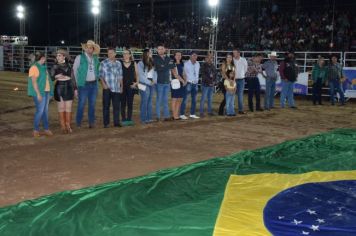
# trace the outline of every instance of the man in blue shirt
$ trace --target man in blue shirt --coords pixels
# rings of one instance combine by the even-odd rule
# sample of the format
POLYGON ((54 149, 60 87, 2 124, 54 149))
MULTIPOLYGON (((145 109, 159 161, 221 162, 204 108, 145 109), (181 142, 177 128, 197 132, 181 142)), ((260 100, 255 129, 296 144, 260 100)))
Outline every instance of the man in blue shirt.
POLYGON ((101 82, 103 89, 103 118, 104 128, 108 128, 110 121, 110 104, 112 101, 113 107, 113 118, 115 127, 120 127, 120 95, 122 93, 123 85, 123 77, 122 66, 120 62, 116 60, 116 53, 114 48, 108 48, 108 58, 101 63, 99 73, 100 71, 100 76, 101 82))
POLYGON ((156 108, 156 112, 157 120, 160 121, 161 115, 161 106, 163 106, 163 110, 164 120, 167 121, 171 120, 169 109, 168 99, 169 95, 170 87, 170 82, 171 70, 175 69, 175 65, 173 62, 165 53, 166 49, 164 45, 160 44, 157 48, 158 55, 153 58, 155 70, 157 74, 157 89, 156 108))
POLYGON ((190 60, 184 63, 184 75, 186 78, 187 83, 186 88, 186 93, 183 99, 180 112, 181 114, 180 118, 184 120, 188 119, 185 115, 186 103, 188 96, 188 94, 191 94, 191 105, 190 114, 189 118, 197 119, 201 118, 195 115, 196 105, 196 99, 198 91, 199 74, 200 70, 200 65, 198 61, 197 60, 197 53, 195 52, 191 52, 190 60))

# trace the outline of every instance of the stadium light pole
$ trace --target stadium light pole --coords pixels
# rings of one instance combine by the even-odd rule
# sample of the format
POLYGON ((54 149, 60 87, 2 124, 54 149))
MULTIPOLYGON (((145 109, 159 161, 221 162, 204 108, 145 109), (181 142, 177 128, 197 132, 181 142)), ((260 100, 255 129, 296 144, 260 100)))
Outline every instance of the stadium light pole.
POLYGON ((219 6, 219 0, 208 0, 208 4, 211 8, 211 18, 210 16, 211 22, 211 27, 209 41, 209 52, 213 52, 216 51, 217 38, 218 32, 218 24, 219 20, 218 16, 219 6))
POLYGON ((19 20, 20 24, 20 36, 25 36, 25 9, 23 5, 18 5, 16 8, 16 16, 19 20))
POLYGON ((100 20, 101 4, 100 0, 92 0, 91 3, 91 11, 94 16, 94 41, 98 44, 100 44, 100 20))

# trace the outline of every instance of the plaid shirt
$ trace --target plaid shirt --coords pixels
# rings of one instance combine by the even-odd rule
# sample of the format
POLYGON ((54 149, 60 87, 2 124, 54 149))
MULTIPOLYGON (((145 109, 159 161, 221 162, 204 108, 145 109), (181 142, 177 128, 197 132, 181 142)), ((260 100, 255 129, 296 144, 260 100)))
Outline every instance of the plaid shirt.
POLYGON ((100 63, 100 78, 103 79, 106 84, 111 91, 112 92, 116 92, 116 93, 120 92, 120 82, 123 78, 123 74, 121 62, 117 61, 113 62, 108 59, 105 60, 100 63))
POLYGON ((258 77, 256 76, 260 73, 262 73, 262 65, 260 64, 258 64, 250 60, 248 62, 248 66, 246 74, 246 77, 258 77))
POLYGON ((327 75, 329 80, 339 80, 344 76, 341 64, 337 63, 334 65, 335 64, 330 64, 328 67, 327 75))

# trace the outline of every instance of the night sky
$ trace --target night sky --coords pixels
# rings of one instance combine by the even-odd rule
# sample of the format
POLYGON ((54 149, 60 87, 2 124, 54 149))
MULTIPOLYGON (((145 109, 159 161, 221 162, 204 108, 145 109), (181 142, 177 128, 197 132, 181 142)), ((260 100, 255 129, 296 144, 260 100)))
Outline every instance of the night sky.
POLYGON ((89 14, 89 1, 51 0, 24 0, 20 1, 6 0, 0 0, 0 18, 1 22, 0 27, 0 34, 13 35, 19 35, 19 20, 15 17, 16 13, 16 7, 21 1, 26 9, 26 35, 29 36, 29 45, 59 45, 60 41, 63 40, 74 42, 80 42, 80 37, 87 37, 87 35, 80 35, 76 32, 83 32, 87 34, 92 25, 92 15, 89 14))

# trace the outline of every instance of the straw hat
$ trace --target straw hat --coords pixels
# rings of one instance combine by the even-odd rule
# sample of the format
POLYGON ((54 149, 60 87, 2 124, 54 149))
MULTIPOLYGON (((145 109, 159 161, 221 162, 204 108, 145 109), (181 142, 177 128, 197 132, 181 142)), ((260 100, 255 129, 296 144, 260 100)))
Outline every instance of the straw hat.
POLYGON ((278 57, 277 52, 273 51, 269 54, 268 53, 268 58, 273 57, 271 56, 275 57, 278 57))
POLYGON ((87 43, 82 43, 81 45, 83 50, 86 50, 87 47, 93 47, 94 49, 94 50, 93 54, 97 54, 97 56, 100 52, 100 46, 93 41, 92 40, 88 40, 87 43))

